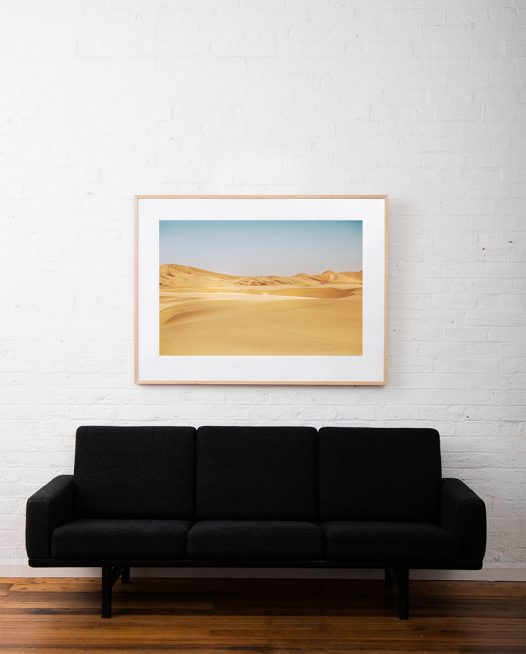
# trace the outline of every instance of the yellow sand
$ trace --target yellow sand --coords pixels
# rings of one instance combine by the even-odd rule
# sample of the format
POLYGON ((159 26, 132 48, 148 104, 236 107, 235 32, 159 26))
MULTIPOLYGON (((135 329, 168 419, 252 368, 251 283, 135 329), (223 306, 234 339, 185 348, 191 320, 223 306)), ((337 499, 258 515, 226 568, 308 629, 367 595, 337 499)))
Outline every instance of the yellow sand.
POLYGON ((271 276, 239 277, 173 264, 160 266, 160 355, 243 355, 247 356, 268 355, 334 355, 345 356, 362 354, 362 272, 337 273, 330 271, 317 275, 300 274, 288 277, 271 276))

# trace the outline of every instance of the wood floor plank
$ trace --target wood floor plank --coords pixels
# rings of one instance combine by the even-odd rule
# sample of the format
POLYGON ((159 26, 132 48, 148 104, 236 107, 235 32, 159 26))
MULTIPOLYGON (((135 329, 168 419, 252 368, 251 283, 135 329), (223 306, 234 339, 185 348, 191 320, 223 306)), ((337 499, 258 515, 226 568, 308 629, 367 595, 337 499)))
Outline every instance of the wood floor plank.
POLYGON ((130 585, 117 584, 114 588, 114 618, 103 621, 99 615, 100 579, 35 579, 0 579, 0 650, 2 654, 37 652, 44 654, 124 654, 128 652, 175 652, 179 654, 336 654, 354 652, 469 654, 521 654, 525 653, 526 584, 514 583, 412 581, 411 620, 398 621, 396 589, 385 587, 381 581, 317 580, 133 579, 130 585))

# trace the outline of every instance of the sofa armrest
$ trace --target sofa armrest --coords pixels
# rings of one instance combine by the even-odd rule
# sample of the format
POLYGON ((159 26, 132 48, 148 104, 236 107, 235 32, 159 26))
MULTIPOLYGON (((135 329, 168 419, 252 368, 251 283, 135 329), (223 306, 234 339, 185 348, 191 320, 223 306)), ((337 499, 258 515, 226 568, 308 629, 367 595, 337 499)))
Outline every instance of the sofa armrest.
POLYGON ((72 520, 74 503, 74 475, 62 475, 55 478, 31 496, 27 501, 26 514, 26 549, 29 558, 39 559, 51 557, 50 545, 51 535, 54 529, 72 520))
POLYGON ((444 478, 442 482, 442 526, 458 534, 461 544, 461 558, 466 561, 482 563, 486 547, 486 510, 484 501, 462 481, 454 478, 444 478))

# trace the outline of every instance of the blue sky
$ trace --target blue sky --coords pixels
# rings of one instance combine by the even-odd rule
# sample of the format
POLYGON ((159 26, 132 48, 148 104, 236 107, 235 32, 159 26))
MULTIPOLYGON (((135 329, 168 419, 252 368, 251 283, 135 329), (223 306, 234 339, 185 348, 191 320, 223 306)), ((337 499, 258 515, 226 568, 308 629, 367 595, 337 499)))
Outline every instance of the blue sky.
POLYGON ((337 271, 362 271, 362 221, 330 221, 279 220, 257 221, 192 221, 170 220, 159 222, 160 251, 160 265, 169 263, 192 266, 227 274, 252 276, 257 275, 292 275, 303 272, 312 274, 322 272, 329 269, 337 271))

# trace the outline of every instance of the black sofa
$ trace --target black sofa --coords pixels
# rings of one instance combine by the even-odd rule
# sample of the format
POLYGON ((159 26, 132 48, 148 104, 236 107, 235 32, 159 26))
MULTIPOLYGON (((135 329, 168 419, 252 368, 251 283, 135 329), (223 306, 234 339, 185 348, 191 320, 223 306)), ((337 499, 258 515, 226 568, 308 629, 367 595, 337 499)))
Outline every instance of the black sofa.
POLYGON ((111 587, 117 579, 129 582, 131 566, 232 567, 383 568, 387 584, 398 583, 400 619, 408 619, 409 568, 481 569, 486 545, 485 503, 459 479, 442 479, 439 433, 433 429, 367 428, 246 427, 82 427, 77 430, 74 475, 59 475, 27 500, 26 543, 30 566, 102 566, 102 617, 111 617, 111 587))

